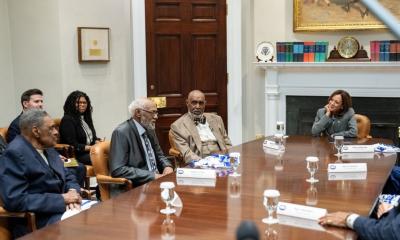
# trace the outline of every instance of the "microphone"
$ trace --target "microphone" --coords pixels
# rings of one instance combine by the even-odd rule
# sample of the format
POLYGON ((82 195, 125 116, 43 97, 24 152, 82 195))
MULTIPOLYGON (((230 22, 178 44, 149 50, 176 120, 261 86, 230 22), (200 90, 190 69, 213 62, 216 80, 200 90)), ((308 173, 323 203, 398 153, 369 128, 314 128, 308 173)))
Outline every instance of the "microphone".
POLYGON ((236 234, 236 239, 239 240, 259 240, 259 234, 258 229, 255 223, 251 221, 247 220, 246 221, 242 221, 237 229, 236 234))

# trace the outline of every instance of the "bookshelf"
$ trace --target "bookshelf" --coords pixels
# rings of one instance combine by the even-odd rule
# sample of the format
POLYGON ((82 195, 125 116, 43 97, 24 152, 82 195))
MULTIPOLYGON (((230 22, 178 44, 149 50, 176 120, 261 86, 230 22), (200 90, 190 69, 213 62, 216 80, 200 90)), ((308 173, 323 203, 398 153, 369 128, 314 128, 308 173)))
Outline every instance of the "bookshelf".
POLYGON ((289 69, 302 68, 300 69, 307 68, 315 69, 322 68, 324 69, 329 68, 342 68, 346 69, 357 68, 366 68, 381 69, 396 68, 400 68, 400 62, 271 62, 267 63, 259 62, 255 62, 255 66, 267 69, 285 69, 285 68, 289 69))

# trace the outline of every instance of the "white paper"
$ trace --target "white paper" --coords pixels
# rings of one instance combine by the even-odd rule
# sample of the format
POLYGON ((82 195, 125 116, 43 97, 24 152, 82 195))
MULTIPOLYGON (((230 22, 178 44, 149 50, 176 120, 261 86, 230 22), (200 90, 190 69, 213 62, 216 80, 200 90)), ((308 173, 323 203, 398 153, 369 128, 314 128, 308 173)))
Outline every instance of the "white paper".
POLYGON ((367 170, 367 163, 338 163, 334 164, 328 164, 328 172, 366 172, 367 170))
POLYGON ((208 178, 198 178, 180 177, 176 177, 177 185, 197 186, 211 187, 215 187, 216 185, 216 179, 208 178))
POLYGON ((81 210, 75 210, 77 209, 71 210, 69 210, 65 211, 61 218, 61 220, 63 220, 70 217, 75 215, 83 211, 88 209, 93 205, 99 203, 96 201, 86 200, 82 200, 81 205, 81 210))
POLYGON ((342 152, 345 153, 361 153, 372 152, 372 154, 375 150, 375 149, 374 145, 344 145, 342 149, 342 152))
POLYGON ((313 207, 302 205, 283 202, 279 202, 277 210, 277 213, 283 215, 295 217, 299 218, 303 218, 311 220, 317 220, 321 217, 326 215, 327 214, 327 210, 326 209, 313 207))
POLYGON ((211 169, 200 169, 182 168, 177 168, 176 175, 176 177, 198 178, 207 178, 216 179, 216 174, 215 170, 211 169))
POLYGON ((319 231, 325 231, 325 228, 320 225, 317 221, 301 218, 283 215, 278 215, 279 224, 287 225, 296 227, 314 230, 319 231))
POLYGON ((367 172, 330 172, 332 173, 328 173, 328 179, 329 181, 344 180, 365 180, 367 177, 367 172))

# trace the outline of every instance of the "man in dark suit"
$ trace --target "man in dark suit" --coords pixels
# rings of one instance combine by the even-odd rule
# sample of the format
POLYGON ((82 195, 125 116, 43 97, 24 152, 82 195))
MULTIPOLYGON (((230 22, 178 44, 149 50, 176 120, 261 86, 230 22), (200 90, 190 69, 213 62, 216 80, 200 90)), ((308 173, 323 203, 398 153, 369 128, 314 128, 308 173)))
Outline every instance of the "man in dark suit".
MULTIPOLYGON (((80 188, 76 181, 74 176, 66 171, 58 153, 52 148, 56 143, 58 133, 54 126, 54 122, 45 111, 36 109, 24 111, 19 120, 21 132, 8 146, 0 160, 0 194, 6 210, 11 211, 22 212, 27 211, 34 212, 36 216, 36 226, 40 228, 53 223, 61 219, 62 214, 68 209, 80 209, 80 188)), ((13 233, 15 237, 21 236, 28 232, 26 227, 26 223, 19 221, 14 222, 13 233)))
POLYGON ((139 98, 131 103, 128 108, 132 117, 118 126, 112 133, 110 152, 110 160, 109 165, 112 177, 123 177, 131 180, 134 186, 138 186, 165 175, 173 172, 172 163, 164 156, 155 133, 155 123, 158 118, 158 114, 156 104, 151 100, 144 98, 139 98))
POLYGON ((365 240, 395 240, 400 239, 400 211, 399 206, 394 206, 390 204, 382 203, 379 206, 377 214, 378 219, 371 218, 360 216, 356 214, 347 212, 340 212, 330 213, 323 217, 319 219, 320 224, 324 225, 328 225, 340 227, 347 227, 353 229, 358 235, 360 239, 365 240))
POLYGON ((16 136, 20 134, 19 121, 20 117, 24 111, 28 110, 29 109, 42 109, 43 107, 43 94, 41 90, 37 89, 30 89, 26 91, 21 95, 21 104, 23 109, 22 110, 21 114, 16 117, 11 123, 8 129, 6 139, 9 144, 16 136))

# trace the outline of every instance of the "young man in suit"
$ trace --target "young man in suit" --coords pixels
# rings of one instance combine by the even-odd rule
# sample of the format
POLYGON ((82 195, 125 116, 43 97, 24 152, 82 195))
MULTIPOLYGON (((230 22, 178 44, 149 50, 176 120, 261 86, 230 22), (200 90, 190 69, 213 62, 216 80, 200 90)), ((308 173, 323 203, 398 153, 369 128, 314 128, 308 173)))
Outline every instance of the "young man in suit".
MULTIPOLYGON (((37 109, 32 109, 24 112, 19 119, 21 134, 16 136, 14 140, 10 143, 0 159, 0 194, 3 201, 5 209, 9 211, 22 212, 27 211, 34 212, 36 216, 36 224, 39 229, 60 220, 63 213, 68 209, 80 209, 80 187, 72 174, 64 168, 63 163, 57 151, 53 148, 57 141, 58 133, 51 118, 45 111, 37 109)), ((25 222, 18 220, 13 223, 13 233, 14 237, 20 237, 28 232, 25 222)))
POLYGON ((204 113, 206 102, 204 93, 198 90, 194 90, 190 92, 186 101, 188 112, 175 121, 171 126, 171 131, 175 145, 183 156, 185 162, 189 162, 192 160, 198 160, 207 156, 215 152, 224 151, 232 146, 231 142, 227 134, 221 117, 215 114, 208 113, 204 113))
MULTIPOLYGON (((152 101, 146 98, 139 98, 131 103, 128 108, 131 115, 131 118, 122 123, 113 131, 111 140, 110 155, 110 160, 109 164, 112 177, 120 177, 130 179, 135 187, 153 180, 162 176, 173 172, 172 163, 164 156, 155 133, 155 123, 158 118, 158 114, 156 104, 152 101)), ((111 193, 121 192, 113 189, 111 193)))

